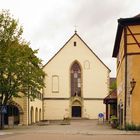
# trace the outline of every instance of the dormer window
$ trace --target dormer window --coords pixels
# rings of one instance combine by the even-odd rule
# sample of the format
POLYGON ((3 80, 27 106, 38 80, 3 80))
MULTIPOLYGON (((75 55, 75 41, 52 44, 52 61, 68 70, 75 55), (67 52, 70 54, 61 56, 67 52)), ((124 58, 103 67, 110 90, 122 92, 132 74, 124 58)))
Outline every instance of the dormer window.
POLYGON ((76 42, 74 42, 74 46, 76 46, 76 42))

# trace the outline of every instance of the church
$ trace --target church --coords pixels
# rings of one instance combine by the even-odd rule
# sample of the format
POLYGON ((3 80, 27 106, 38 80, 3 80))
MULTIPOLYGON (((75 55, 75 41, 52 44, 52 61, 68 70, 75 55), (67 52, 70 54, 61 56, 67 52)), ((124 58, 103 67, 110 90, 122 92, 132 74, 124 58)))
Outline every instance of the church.
POLYGON ((45 82, 46 87, 43 90, 43 120, 61 120, 65 118, 69 118, 71 119, 76 118, 97 119, 99 113, 105 113, 105 105, 103 104, 103 100, 109 93, 109 76, 110 70, 100 59, 81 38, 76 31, 72 36, 56 54, 49 60, 47 64, 44 65, 43 69, 46 73, 45 82))

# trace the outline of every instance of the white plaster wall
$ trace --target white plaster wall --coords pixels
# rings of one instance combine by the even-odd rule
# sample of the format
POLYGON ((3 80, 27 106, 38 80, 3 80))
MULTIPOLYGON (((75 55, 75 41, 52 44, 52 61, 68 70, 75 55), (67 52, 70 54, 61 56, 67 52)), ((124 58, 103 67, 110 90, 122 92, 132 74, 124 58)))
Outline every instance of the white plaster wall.
POLYGON ((68 117, 69 113, 68 115, 69 109, 69 101, 67 100, 48 100, 45 102, 44 111, 44 120, 61 120, 65 118, 63 117, 68 117))
POLYGON ((108 93, 108 87, 107 82, 108 74, 108 70, 97 58, 85 45, 78 37, 78 36, 75 35, 66 45, 44 68, 44 70, 47 74, 45 81, 46 83, 46 88, 44 89, 45 97, 69 97, 70 95, 70 72, 70 67, 74 60, 76 60, 81 64, 83 77, 83 96, 86 97, 99 97, 104 98, 108 93), (52 93, 52 75, 58 75, 59 77, 59 93, 52 93), (83 64, 85 60, 89 60, 90 64, 90 69, 86 70, 82 67, 84 67, 83 64), (73 46, 73 42, 75 41, 77 42, 77 46, 75 47, 73 46))
MULTIPOLYGON (((73 62, 76 60, 80 63, 82 71, 82 82, 83 80, 82 87, 82 93, 84 98, 99 98, 103 99, 104 98, 108 95, 109 91, 108 87, 109 81, 108 83, 109 77, 109 71, 99 60, 81 40, 77 35, 74 35, 65 46, 56 55, 44 68, 44 72, 45 71, 47 75, 45 79, 46 87, 44 90, 44 98, 66 98, 70 97, 70 68, 73 62), (55 93, 52 92, 52 76, 54 75, 58 75, 59 77, 59 92, 55 93), (84 63, 87 59, 90 63, 90 69, 84 69, 84 63), (74 40, 75 41, 77 42, 77 46, 75 48, 73 44, 74 40)), ((52 106, 56 106, 58 105, 54 102, 46 100, 44 100, 44 105, 45 103, 46 108, 48 108, 48 112, 46 110, 45 113, 48 113, 48 117, 50 117, 49 113, 51 113, 51 109, 49 109, 52 106)), ((53 115, 54 118, 57 118, 58 115, 56 110, 53 115)), ((101 105, 102 110, 105 106, 103 103, 98 101, 99 105, 100 103, 101 105)), ((91 110, 90 111, 95 118, 97 110, 94 114, 91 110)), ((90 105, 92 101, 89 101, 90 105)), ((96 105, 98 104, 94 104, 92 105, 96 105)), ((61 113, 63 112, 58 112, 61 113)))
POLYGON ((85 118, 94 119, 98 119, 98 114, 100 113, 104 113, 105 115, 105 105, 104 105, 102 100, 87 100, 89 101, 84 101, 83 116, 85 118))

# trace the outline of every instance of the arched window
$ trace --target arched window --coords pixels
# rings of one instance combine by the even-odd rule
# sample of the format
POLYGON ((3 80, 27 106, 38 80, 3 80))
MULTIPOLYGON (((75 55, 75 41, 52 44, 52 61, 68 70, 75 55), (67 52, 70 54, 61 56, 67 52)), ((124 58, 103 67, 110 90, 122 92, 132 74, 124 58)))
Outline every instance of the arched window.
POLYGON ((71 96, 81 96, 81 68, 79 64, 77 63, 79 62, 74 62, 72 66, 71 67, 71 96))

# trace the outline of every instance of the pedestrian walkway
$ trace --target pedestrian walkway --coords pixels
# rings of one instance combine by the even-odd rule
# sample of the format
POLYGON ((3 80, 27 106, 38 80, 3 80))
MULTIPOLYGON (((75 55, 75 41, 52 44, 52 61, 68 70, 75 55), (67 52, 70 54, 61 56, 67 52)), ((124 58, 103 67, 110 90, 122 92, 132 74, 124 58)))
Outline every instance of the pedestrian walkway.
POLYGON ((14 134, 11 132, 6 132, 2 130, 0 130, 0 136, 5 135, 14 134))
POLYGON ((16 126, 13 128, 0 131, 0 135, 14 134, 21 133, 34 133, 39 132, 37 133, 60 134, 68 134, 72 135, 76 134, 85 135, 132 135, 130 134, 140 135, 140 132, 138 131, 126 131, 122 130, 112 129, 108 123, 98 123, 98 121, 96 120, 71 120, 70 124, 66 125, 62 124, 62 122, 61 121, 49 122, 51 123, 42 122, 45 123, 41 125, 23 126, 16 126))

